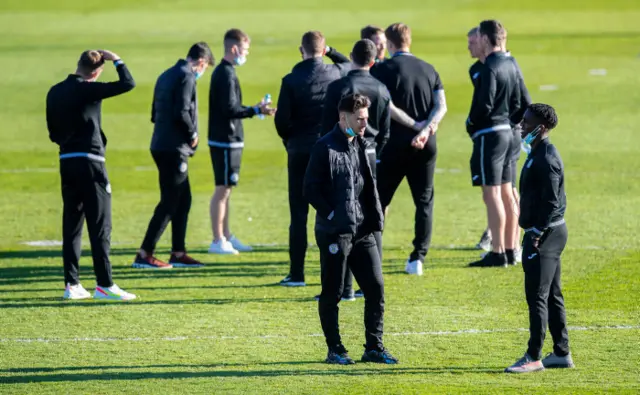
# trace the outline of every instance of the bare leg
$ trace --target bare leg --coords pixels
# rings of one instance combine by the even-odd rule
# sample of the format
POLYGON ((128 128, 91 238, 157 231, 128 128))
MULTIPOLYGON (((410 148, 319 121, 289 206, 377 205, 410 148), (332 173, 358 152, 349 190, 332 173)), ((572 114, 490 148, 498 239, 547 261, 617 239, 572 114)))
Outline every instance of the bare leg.
POLYGON ((514 210, 516 214, 515 238, 515 244, 517 248, 520 244, 521 240, 521 230, 518 222, 519 218, 520 210, 520 197, 518 191, 519 190, 515 187, 512 188, 513 193, 514 205, 514 210))
POLYGON ((230 216, 229 217, 230 205, 230 198, 231 190, 229 187, 229 190, 225 207, 224 215, 223 228, 224 234, 226 239, 228 240, 230 239, 232 234, 230 230, 229 220, 230 216))
POLYGON ((219 242, 222 238, 224 234, 223 229, 224 218, 227 211, 227 205, 231 190, 231 188, 226 186, 216 186, 215 190, 210 202, 210 213, 213 237, 215 242, 219 242))
POLYGON ((516 249, 517 243, 516 233, 518 226, 518 212, 513 194, 513 188, 511 183, 501 185, 501 194, 505 215, 505 222, 504 245, 505 249, 512 250, 516 249))
POLYGON ((492 234, 492 251, 496 253, 504 253, 505 249, 505 239, 506 215, 502 201, 500 186, 482 186, 483 195, 483 199, 487 208, 488 223, 492 234))

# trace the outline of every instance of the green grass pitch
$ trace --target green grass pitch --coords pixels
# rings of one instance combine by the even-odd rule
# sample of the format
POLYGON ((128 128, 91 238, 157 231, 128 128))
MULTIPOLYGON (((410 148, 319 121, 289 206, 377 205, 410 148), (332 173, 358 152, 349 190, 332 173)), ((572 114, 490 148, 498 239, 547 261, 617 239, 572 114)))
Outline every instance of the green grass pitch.
MULTIPOLYGON (((640 3, 634 0, 542 0, 525 2, 501 0, 292 1, 288 0, 230 2, 183 0, 3 0, 0 4, 0 378, 1 394, 90 393, 164 394, 177 393, 300 393, 423 394, 446 393, 640 393, 640 208, 640 152, 639 123, 640 3), (239 186, 232 198, 232 229, 245 242, 262 245, 255 252, 234 257, 207 256, 206 249, 211 238, 207 203, 213 189, 213 175, 205 145, 189 164, 194 195, 187 240, 189 251, 208 264, 200 270, 139 271, 129 267, 159 196, 156 171, 148 149, 152 128, 149 118, 153 84, 160 73, 185 54, 191 44, 202 39, 211 45, 218 61, 221 57, 221 39, 226 28, 241 27, 253 37, 248 63, 238 70, 246 102, 251 105, 270 92, 276 101, 281 79, 299 59, 298 46, 301 33, 315 28, 324 32, 330 45, 347 54, 365 24, 385 25, 401 20, 413 28, 413 53, 435 65, 447 91, 449 111, 438 132, 439 149, 433 246, 422 278, 402 274, 413 231, 413 206, 405 183, 394 199, 385 234, 386 346, 402 361, 398 366, 328 366, 322 363, 326 352, 313 296, 320 290, 318 250, 307 253, 307 288, 287 289, 273 285, 287 273, 288 210, 286 184, 286 155, 270 119, 245 121, 246 147, 239 186), (520 376, 504 375, 501 371, 524 353, 528 336, 522 269, 472 270, 464 266, 479 255, 470 249, 486 224, 479 190, 471 188, 468 164, 471 147, 463 125, 471 98, 466 41, 467 30, 484 18, 499 18, 509 30, 509 47, 522 68, 534 101, 555 105, 561 120, 552 137, 566 165, 569 241, 562 265, 571 344, 577 369, 520 376), (28 241, 61 240, 61 203, 56 146, 48 141, 43 105, 48 88, 71 73, 81 50, 107 47, 123 57, 138 84, 132 93, 104 102, 103 127, 108 136, 107 165, 113 189, 113 267, 117 285, 140 296, 134 303, 64 302, 60 246, 30 247, 28 241)), ((341 305, 341 326, 347 347, 355 358, 360 356, 363 340, 362 300, 341 305)), ((210 72, 199 81, 200 125, 206 125, 210 72)), ((92 291, 95 285, 88 251, 81 264, 83 284, 92 291)), ((159 257, 168 259, 169 234, 161 240, 159 257)), ((115 71, 108 66, 102 80, 115 79, 115 71)))

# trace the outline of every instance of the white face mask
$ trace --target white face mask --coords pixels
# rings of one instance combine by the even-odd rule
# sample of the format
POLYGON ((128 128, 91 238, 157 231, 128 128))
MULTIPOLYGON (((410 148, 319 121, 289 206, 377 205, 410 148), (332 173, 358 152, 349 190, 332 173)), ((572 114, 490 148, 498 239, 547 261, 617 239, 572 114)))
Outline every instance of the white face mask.
POLYGON ((234 61, 235 65, 240 66, 241 66, 246 63, 247 59, 246 56, 236 56, 234 59, 234 61))

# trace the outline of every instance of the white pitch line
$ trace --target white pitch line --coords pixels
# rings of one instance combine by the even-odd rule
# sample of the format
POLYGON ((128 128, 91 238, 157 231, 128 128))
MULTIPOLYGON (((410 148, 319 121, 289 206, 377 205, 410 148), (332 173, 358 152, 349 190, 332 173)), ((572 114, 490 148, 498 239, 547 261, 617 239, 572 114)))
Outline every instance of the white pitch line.
MULTIPOLYGON (((318 337, 322 337, 322 334, 293 335, 295 336, 277 335, 247 336, 185 336, 163 337, 138 337, 120 338, 116 337, 98 338, 85 337, 67 338, 0 338, 0 343, 63 343, 86 342, 152 342, 156 341, 171 342, 194 340, 239 340, 262 339, 284 339, 318 337)), ((527 328, 516 328, 514 329, 470 329, 454 331, 434 331, 412 332, 385 333, 386 336, 445 336, 505 333, 528 332, 527 328)), ((612 330, 640 330, 640 325, 614 325, 610 326, 582 326, 568 327, 568 331, 589 331, 612 330)))

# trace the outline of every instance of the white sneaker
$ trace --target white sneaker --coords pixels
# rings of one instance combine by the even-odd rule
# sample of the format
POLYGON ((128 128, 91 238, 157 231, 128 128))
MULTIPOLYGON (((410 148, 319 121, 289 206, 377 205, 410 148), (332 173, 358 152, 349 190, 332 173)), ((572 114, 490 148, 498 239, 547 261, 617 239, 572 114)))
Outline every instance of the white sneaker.
POLYGON ((423 262, 419 260, 414 260, 416 261, 407 261, 405 269, 405 273, 415 275, 422 276, 423 274, 423 262))
POLYGON ((91 298, 91 294, 80 284, 75 285, 71 285, 67 283, 64 294, 63 298, 69 300, 75 300, 86 299, 91 298))
POLYGON ((116 300, 125 301, 132 300, 136 299, 136 295, 127 292, 121 289, 115 284, 110 287, 104 287, 96 286, 94 294, 94 299, 116 300))
POLYGON ((232 235, 229 240, 229 241, 233 247, 233 248, 239 252, 250 252, 253 250, 251 246, 245 245, 241 243, 239 239, 232 235))
POLYGON ((234 248, 231 243, 224 238, 222 238, 218 241, 213 241, 210 246, 208 252, 214 254, 227 254, 236 255, 240 252, 234 248))
POLYGON ((522 263, 522 248, 517 248, 519 249, 514 250, 515 260, 517 263, 522 263))

